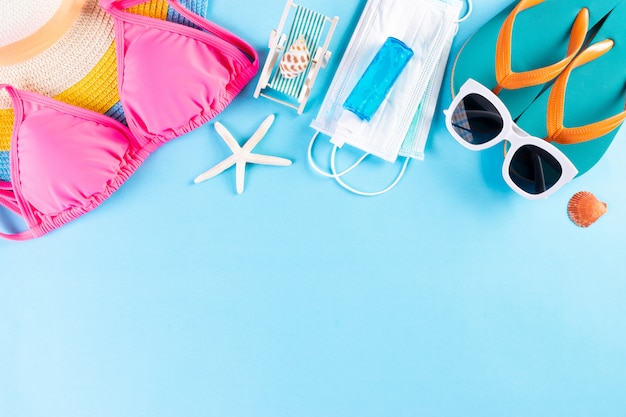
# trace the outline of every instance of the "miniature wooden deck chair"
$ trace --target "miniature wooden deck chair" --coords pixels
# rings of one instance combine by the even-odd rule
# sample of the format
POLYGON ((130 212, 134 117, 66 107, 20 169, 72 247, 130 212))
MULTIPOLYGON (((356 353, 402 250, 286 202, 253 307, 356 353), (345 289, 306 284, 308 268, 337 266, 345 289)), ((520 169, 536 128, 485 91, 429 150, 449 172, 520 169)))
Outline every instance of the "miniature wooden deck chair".
POLYGON ((325 67, 331 55, 328 47, 338 21, 338 17, 330 18, 287 0, 285 8, 277 29, 271 32, 269 42, 269 52, 254 93, 255 98, 262 96, 296 109, 298 114, 302 114, 320 68, 325 67), (304 71, 292 78, 285 77, 280 70, 277 62, 283 53, 290 50, 291 47, 302 35, 311 58, 304 71), (290 15, 294 15, 288 35, 282 33, 285 23, 290 15))

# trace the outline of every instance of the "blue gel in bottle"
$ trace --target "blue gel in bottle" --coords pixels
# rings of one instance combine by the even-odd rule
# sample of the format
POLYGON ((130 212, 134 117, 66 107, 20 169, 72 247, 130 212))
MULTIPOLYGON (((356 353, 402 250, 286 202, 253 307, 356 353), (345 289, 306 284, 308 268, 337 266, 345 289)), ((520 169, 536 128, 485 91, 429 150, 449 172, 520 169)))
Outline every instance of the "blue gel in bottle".
POLYGON ((413 51, 404 43, 398 39, 392 37, 388 37, 367 68, 357 83, 344 103, 343 107, 356 115, 361 119, 369 122, 376 111, 384 100, 390 90, 402 71, 413 55, 413 51))

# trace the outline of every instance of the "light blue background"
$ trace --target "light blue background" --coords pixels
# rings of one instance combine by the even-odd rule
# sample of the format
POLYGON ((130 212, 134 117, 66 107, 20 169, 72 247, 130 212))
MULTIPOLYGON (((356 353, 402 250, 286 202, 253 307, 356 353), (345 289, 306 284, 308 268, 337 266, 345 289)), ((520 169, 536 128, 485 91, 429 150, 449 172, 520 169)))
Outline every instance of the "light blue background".
MULTIPOLYGON (((248 166, 245 193, 236 195, 234 169, 197 186, 192 178, 230 154, 210 123, 162 147, 102 206, 45 237, 24 243, 0 241, 0 416, 124 416, 301 417, 360 416, 626 416, 626 196, 625 131, 621 132, 600 164, 546 201, 528 202, 508 189, 501 178, 502 149, 475 153, 464 149, 445 132, 439 108, 423 161, 410 164, 404 180, 392 191, 375 199, 353 196, 310 170, 306 158, 310 127, 365 0, 316 0, 306 5, 341 20, 330 49, 336 52, 329 67, 322 71, 304 116, 265 99, 252 99, 256 78, 218 118, 242 143, 269 113, 277 115, 274 125, 256 150, 293 159, 292 167, 248 166), (567 200, 579 190, 590 190, 609 205, 608 213, 589 229, 575 227, 566 215, 567 200)), ((207 16, 251 42, 265 60, 269 31, 277 26, 284 0, 229 0, 210 5, 207 16)), ((476 1, 473 15, 460 26, 452 56, 469 36, 509 1, 476 1)), ((384 162, 369 164, 361 186, 381 186, 395 171, 384 162)), ((447 78, 440 98, 440 108, 451 101, 447 78)), ((321 145, 317 156, 323 161, 327 148, 321 145)))

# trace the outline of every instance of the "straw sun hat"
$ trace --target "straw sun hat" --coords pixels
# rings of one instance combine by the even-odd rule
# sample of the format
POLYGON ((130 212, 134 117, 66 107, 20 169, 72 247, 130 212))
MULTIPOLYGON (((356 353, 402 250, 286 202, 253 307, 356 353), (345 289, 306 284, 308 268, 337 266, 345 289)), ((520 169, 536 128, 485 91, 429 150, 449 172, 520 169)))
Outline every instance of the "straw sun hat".
MULTIPOLYGON (((113 20, 98 4, 98 0, 4 0, 4 12, 0 14, 0 83, 10 84, 18 88, 43 94, 74 105, 106 114, 120 121, 125 121, 119 102, 113 20)), ((13 121, 13 113, 8 95, 0 93, 0 181, 10 181, 8 155, 13 121)), ((180 15, 163 0, 151 0, 131 8, 130 12, 190 25, 188 21, 180 15)), ((209 0, 188 0, 180 2, 188 9, 203 16, 209 0)))

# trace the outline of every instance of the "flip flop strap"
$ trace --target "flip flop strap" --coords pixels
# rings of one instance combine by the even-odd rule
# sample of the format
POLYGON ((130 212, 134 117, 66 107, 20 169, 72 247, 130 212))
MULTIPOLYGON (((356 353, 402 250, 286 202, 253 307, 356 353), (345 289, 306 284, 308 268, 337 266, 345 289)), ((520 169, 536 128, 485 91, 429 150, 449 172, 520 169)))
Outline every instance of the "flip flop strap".
POLYGON ((503 89, 517 89, 546 83, 559 75, 572 60, 583 46, 587 33, 589 21, 589 14, 588 9, 584 8, 580 10, 574 22, 571 30, 567 53, 563 59, 551 65, 537 69, 521 72, 513 72, 511 60, 512 53, 511 49, 513 28, 517 15, 523 11, 544 2, 546 0, 521 0, 507 17, 500 30, 496 46, 496 65, 495 72, 498 85, 492 90, 496 95, 503 89))
POLYGON ((604 136, 621 125, 626 118, 626 110, 606 119, 582 126, 570 128, 564 126, 565 95, 570 74, 576 68, 598 58, 610 50, 614 44, 612 40, 605 40, 594 44, 587 48, 574 59, 571 64, 556 80, 549 95, 546 119, 547 135, 546 141, 562 144, 574 144, 591 140, 604 136))

